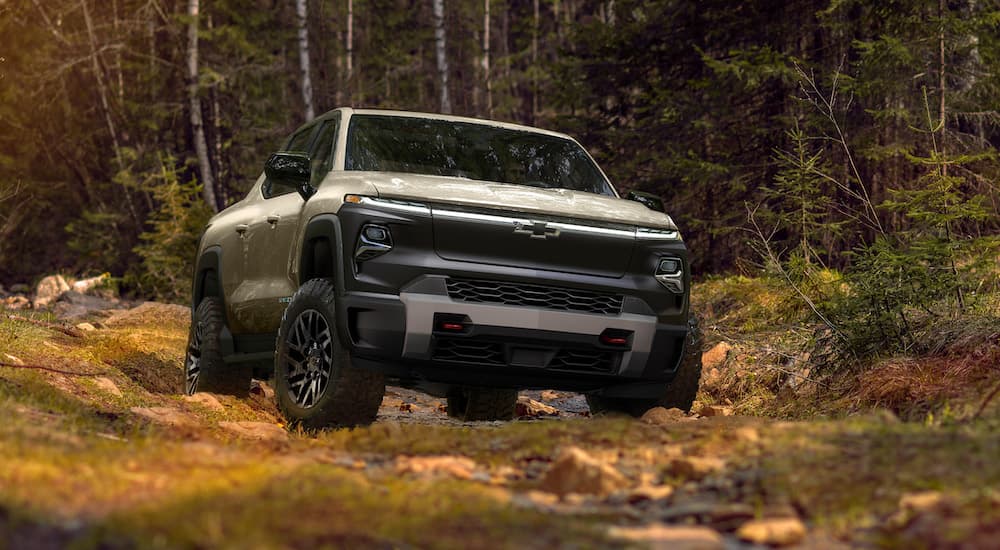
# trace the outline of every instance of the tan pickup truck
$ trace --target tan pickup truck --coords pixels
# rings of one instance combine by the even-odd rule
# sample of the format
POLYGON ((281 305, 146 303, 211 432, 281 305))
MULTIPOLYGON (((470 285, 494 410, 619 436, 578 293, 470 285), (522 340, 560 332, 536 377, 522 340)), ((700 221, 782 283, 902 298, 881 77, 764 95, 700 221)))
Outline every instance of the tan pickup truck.
POLYGON ((273 377, 277 403, 290 422, 310 429, 371 423, 375 419, 387 381, 447 398, 449 415, 468 420, 511 419, 519 389, 552 388, 585 393, 594 413, 617 411, 637 415, 656 405, 689 409, 700 378, 700 337, 689 307, 690 270, 686 248, 678 230, 657 199, 638 193, 622 199, 589 154, 569 136, 523 126, 450 116, 375 110, 338 109, 324 114, 290 135, 282 151, 272 154, 247 196, 213 218, 201 238, 193 283, 192 324, 185 363, 186 390, 246 394, 252 376, 273 377))

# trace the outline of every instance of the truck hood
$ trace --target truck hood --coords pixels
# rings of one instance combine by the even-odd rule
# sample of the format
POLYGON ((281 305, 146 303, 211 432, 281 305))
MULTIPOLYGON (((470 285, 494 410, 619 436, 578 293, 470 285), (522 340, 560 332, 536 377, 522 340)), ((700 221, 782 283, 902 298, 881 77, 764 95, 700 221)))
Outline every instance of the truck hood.
POLYGON ((470 206, 530 214, 535 213, 561 217, 673 230, 678 229, 669 216, 652 210, 637 202, 611 197, 563 189, 545 189, 519 185, 479 181, 452 177, 419 175, 402 173, 370 172, 363 175, 363 179, 375 187, 380 197, 416 201, 470 206))

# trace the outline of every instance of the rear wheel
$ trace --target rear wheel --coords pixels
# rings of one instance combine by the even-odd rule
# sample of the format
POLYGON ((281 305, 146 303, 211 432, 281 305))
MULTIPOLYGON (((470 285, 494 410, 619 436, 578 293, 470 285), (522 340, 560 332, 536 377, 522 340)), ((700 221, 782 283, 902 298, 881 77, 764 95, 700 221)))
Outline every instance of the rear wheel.
POLYGON ((184 394, 191 395, 197 392, 208 392, 241 396, 246 395, 249 390, 251 378, 250 369, 238 364, 228 365, 224 362, 221 350, 221 336, 224 326, 225 313, 222 301, 216 297, 205 297, 195 310, 190 329, 184 366, 185 374, 184 394))
POLYGON ((677 408, 689 413, 697 394, 702 368, 702 340, 697 318, 692 315, 689 320, 688 334, 683 356, 674 379, 666 387, 662 395, 657 398, 635 399, 587 395, 586 398, 592 414, 623 413, 638 417, 654 407, 677 408))
POLYGON ((508 420, 513 419, 518 395, 518 390, 489 388, 467 387, 462 387, 454 390, 447 397, 448 416, 466 421, 485 421, 508 420))
POLYGON ((324 279, 313 279, 302 285, 293 297, 284 314, 278 336, 275 360, 275 394, 279 408, 290 423, 308 429, 365 425, 375 421, 385 390, 385 382, 382 374, 352 367, 348 352, 341 344, 336 332, 335 291, 332 282, 324 279))

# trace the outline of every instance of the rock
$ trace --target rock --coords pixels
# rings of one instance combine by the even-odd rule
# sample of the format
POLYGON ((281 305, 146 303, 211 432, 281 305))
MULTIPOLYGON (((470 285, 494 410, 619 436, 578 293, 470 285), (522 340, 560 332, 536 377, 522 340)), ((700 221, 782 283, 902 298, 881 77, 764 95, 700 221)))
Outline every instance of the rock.
POLYGON ((74 325, 78 329, 85 332, 90 332, 98 330, 93 324, 85 322, 74 325))
POLYGON ((273 389, 265 382, 261 381, 254 381, 251 387, 250 392, 252 394, 261 396, 269 400, 274 399, 275 394, 273 389))
POLYGON ((920 492, 903 494, 899 501, 899 507, 902 511, 912 513, 921 513, 932 510, 940 506, 944 500, 944 496, 941 492, 935 491, 922 491, 920 492))
POLYGON ((86 295, 73 290, 70 290, 63 293, 53 307, 53 310, 57 317, 63 319, 71 319, 83 317, 94 312, 120 308, 120 302, 116 300, 111 300, 96 296, 86 295))
POLYGON ((42 279, 37 285, 33 302, 33 307, 37 309, 45 307, 59 299, 62 294, 70 290, 70 287, 62 275, 51 275, 42 279))
POLYGON ((98 276, 84 279, 73 282, 71 286, 73 291, 80 293, 87 293, 103 285, 106 281, 110 279, 110 273, 104 273, 98 276))
POLYGON ((16 294, 26 294, 30 292, 30 288, 28 284, 18 283, 20 284, 15 284, 11 286, 9 292, 16 294))
POLYGON ((743 426, 735 429, 728 433, 730 438, 736 441, 748 443, 757 443, 760 439, 760 433, 756 428, 743 426))
POLYGON ((234 422, 223 421, 217 425, 222 428, 244 438, 268 441, 288 441, 288 432, 282 427, 276 424, 265 422, 244 421, 234 422))
POLYGON ((798 544, 805 538, 807 531, 802 521, 796 518, 775 518, 771 519, 752 520, 745 523, 736 531, 736 535, 741 539, 755 544, 775 546, 788 546, 798 544))
POLYGON ((725 461, 719 458, 713 457, 704 457, 687 456, 674 458, 669 462, 667 470, 670 475, 687 479, 700 480, 724 468, 725 466, 725 461))
POLYGON ((594 458, 581 449, 572 446, 563 448, 558 457, 545 473, 539 487, 543 490, 563 496, 572 493, 607 495, 622 487, 626 482, 625 477, 615 468, 594 458))
POLYGON ((670 424, 682 421, 686 418, 685 414, 681 409, 675 408, 668 409, 661 407, 654 407, 646 412, 640 419, 643 423, 654 425, 661 425, 670 424))
POLYGON ((96 386, 100 389, 117 397, 124 397, 123 393, 112 379, 105 377, 96 377, 94 380, 96 386))
POLYGON ((720 342, 707 351, 702 354, 702 366, 704 370, 707 370, 720 367, 724 364, 732 348, 732 346, 727 342, 720 342))
POLYGON ((1 283, 0 285, 0 297, 5 297, 9 295, 5 288, 1 283))
POLYGON ((517 401, 515 409, 515 413, 517 417, 559 416, 559 411, 552 407, 524 396, 520 396, 517 401))
POLYGON ((709 528, 697 526, 677 526, 659 523, 638 527, 611 527, 608 532, 611 537, 641 544, 646 547, 656 550, 720 550, 724 548, 724 542, 720 534, 709 528))
POLYGON ((647 501, 658 501, 665 500, 671 497, 674 491, 673 486, 663 485, 642 485, 628 491, 625 495, 624 501, 629 504, 634 504, 647 501))
POLYGON ((396 459, 395 469, 398 474, 405 474, 410 473, 422 476, 444 475, 464 480, 473 479, 477 463, 467 457, 443 455, 445 456, 423 456, 417 457, 401 456, 396 459))
POLYGON ((705 417, 728 416, 733 416, 733 408, 719 405, 703 405, 697 413, 705 417))
POLYGON ((175 408, 163 407, 131 407, 131 412, 156 423, 174 426, 192 426, 196 425, 196 421, 190 416, 175 408))
POLYGON ((29 309, 31 306, 31 301, 24 296, 18 295, 10 296, 3 299, 3 304, 6 309, 13 310, 29 309))
POLYGON ((182 398, 185 402, 197 404, 217 412, 222 412, 226 409, 214 394, 201 392, 189 396, 185 396, 182 398))
POLYGON ((557 400, 562 398, 562 394, 558 392, 551 390, 543 390, 540 394, 540 399, 544 401, 550 401, 557 400))

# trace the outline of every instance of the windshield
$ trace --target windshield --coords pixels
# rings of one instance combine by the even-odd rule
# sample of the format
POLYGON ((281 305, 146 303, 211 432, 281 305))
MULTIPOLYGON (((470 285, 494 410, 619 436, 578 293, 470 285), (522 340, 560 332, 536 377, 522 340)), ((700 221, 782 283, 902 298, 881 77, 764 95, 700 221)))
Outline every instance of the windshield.
POLYGON ((374 115, 354 115, 350 122, 345 166, 346 170, 394 172, 456 177, 545 188, 558 188, 614 196, 610 185, 583 149, 573 141, 543 134, 479 124, 396 116, 374 115))

